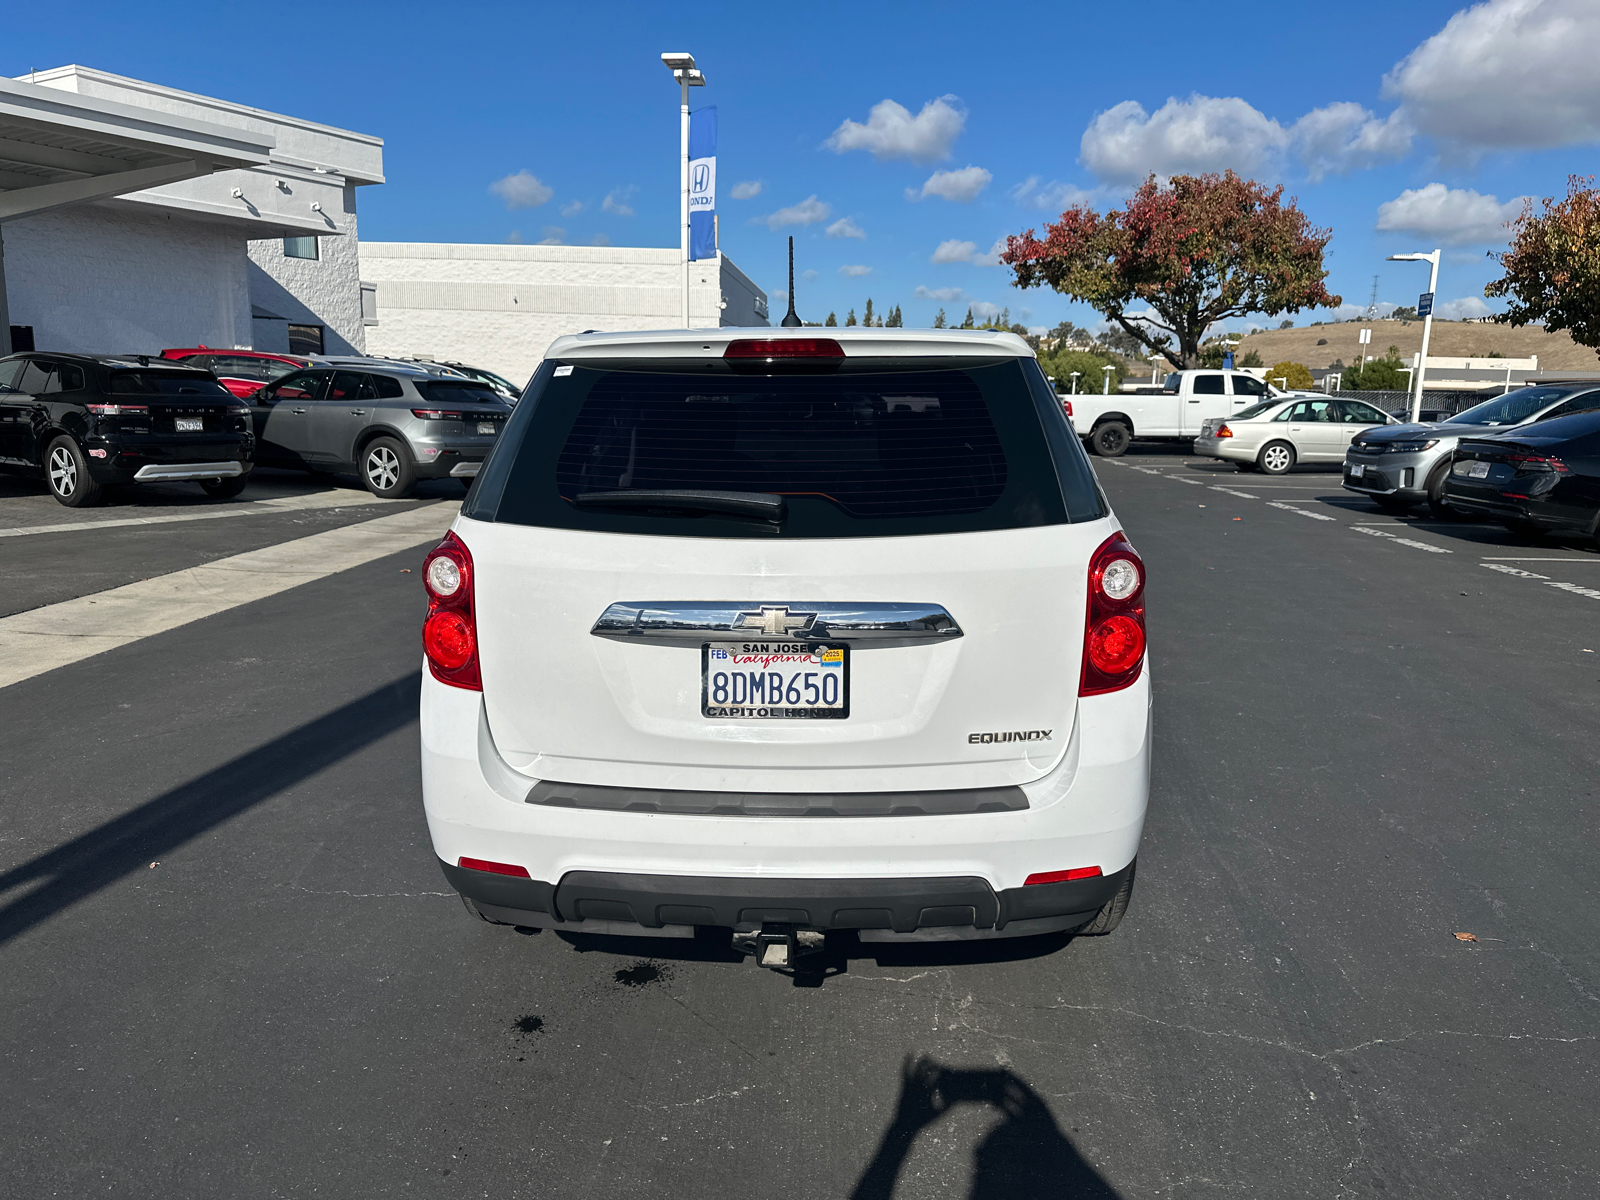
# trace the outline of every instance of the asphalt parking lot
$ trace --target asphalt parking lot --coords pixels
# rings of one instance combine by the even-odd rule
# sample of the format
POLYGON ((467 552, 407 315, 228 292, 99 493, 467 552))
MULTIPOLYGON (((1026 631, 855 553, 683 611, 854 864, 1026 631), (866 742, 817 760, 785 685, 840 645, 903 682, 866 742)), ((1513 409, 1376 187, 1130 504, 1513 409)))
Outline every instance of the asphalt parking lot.
POLYGON ((94 510, 62 510, 34 484, 0 480, 0 724, 6 747, 0 857, 0 1137, 6 1194, 21 1196, 804 1196, 829 1197, 1592 1196, 1600 1174, 1596 834, 1600 708, 1600 551, 1521 540, 1495 526, 1395 517, 1340 489, 1334 469, 1304 468, 1271 480, 1172 450, 1142 447, 1096 468, 1147 567, 1157 735, 1151 808, 1130 915, 1113 937, 949 949, 834 944, 820 982, 762 971, 705 943, 529 937, 469 919, 433 862, 420 805, 416 737, 422 554, 451 519, 461 488, 431 483, 412 501, 380 503, 344 483, 264 472, 238 501, 214 502, 177 485, 94 510), (195 604, 187 624, 165 622, 151 590, 165 585, 195 604), (98 635, 91 601, 115 619, 98 635))

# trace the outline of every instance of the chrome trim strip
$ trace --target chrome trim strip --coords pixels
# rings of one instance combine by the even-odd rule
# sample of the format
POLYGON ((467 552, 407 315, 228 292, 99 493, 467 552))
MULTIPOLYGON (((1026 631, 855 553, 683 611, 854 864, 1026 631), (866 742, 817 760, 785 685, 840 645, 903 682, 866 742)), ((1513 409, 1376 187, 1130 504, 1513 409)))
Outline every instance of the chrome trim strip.
POLYGON ((151 464, 141 467, 135 474, 134 479, 141 482, 158 481, 204 480, 236 477, 244 473, 242 464, 236 460, 227 462, 176 464, 151 464))
POLYGON ((456 478, 467 478, 474 477, 478 474, 481 467, 481 462, 462 462, 455 465, 450 472, 450 476, 456 478))
POLYGON ((958 624, 942 605, 924 603, 763 601, 759 602, 716 601, 634 602, 613 602, 591 628, 591 635, 617 640, 689 645, 712 638, 735 639, 776 638, 792 640, 847 641, 857 650, 917 645, 951 640, 964 635, 958 624))

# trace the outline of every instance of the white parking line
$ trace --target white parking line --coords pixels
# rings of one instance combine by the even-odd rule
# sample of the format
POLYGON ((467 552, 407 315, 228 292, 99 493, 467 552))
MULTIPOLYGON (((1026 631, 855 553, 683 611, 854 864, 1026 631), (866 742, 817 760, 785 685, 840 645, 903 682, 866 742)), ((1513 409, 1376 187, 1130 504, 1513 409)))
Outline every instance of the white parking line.
POLYGON ((343 490, 247 502, 226 507, 184 510, 179 512, 141 517, 117 517, 23 527, 0 528, 0 537, 12 537, 120 527, 141 526, 287 512, 402 502, 375 497, 368 493, 343 490))
POLYGON ((1377 537, 1389 539, 1399 544, 1437 554, 1453 554, 1451 550, 1411 539, 1398 536, 1370 526, 1348 526, 1352 531, 1377 537))
POLYGON ((1218 485, 1209 485, 1211 489, 1238 497, 1249 499, 1259 499, 1259 497, 1250 493, 1246 493, 1218 485))
POLYGON ((1336 521, 1334 517, 1305 510, 1279 501, 1267 501, 1268 506, 1298 514, 1315 520, 1331 522, 1336 521))
POLYGON ((1484 561, 1523 562, 1561 562, 1577 565, 1585 565, 1600 564, 1600 556, 1567 555, 1565 556, 1485 556, 1484 561))
POLYGON ((1202 480, 1194 479, 1178 475, 1172 475, 1167 477, 1176 481, 1195 486, 1212 486, 1205 484, 1202 480))
POLYGON ((1552 581, 1546 581, 1544 586, 1548 586, 1590 598, 1600 600, 1600 589, 1585 588, 1568 582, 1552 581))
POLYGON ((1517 577, 1530 579, 1547 580, 1548 576, 1527 571, 1511 566, 1496 562, 1481 562, 1479 565, 1491 570, 1517 577))
POLYGON ((0 688, 87 658, 441 537, 459 510, 459 502, 430 505, 330 530, 0 619, 0 688))

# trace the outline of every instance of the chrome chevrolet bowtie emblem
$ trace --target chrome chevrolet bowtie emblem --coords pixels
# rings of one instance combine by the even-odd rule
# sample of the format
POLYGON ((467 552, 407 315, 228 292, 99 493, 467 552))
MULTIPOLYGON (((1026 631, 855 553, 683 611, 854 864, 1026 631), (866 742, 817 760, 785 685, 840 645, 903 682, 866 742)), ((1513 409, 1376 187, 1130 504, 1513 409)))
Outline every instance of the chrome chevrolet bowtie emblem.
POLYGON ((757 629, 770 636, 780 636, 804 632, 810 629, 817 617, 817 613, 791 613, 787 606, 761 606, 758 612, 740 613, 736 629, 757 629))

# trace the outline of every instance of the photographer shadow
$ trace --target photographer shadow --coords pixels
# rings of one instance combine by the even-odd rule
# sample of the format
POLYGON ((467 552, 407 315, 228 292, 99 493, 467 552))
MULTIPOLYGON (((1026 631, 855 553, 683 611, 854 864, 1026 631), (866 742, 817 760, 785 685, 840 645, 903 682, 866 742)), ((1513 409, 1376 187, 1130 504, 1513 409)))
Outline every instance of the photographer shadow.
POLYGON ((1045 1101, 1014 1072, 1004 1069, 967 1070, 945 1067, 926 1057, 913 1061, 908 1055, 903 1068, 901 1091, 895 1114, 876 1152, 851 1193, 852 1200, 889 1200, 918 1134, 958 1104, 981 1104, 997 1109, 1002 1119, 985 1134, 975 1150, 969 1200, 1025 1200, 1048 1197, 1064 1200, 1118 1200, 1118 1194, 1082 1157, 1061 1130, 1045 1101))

